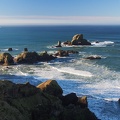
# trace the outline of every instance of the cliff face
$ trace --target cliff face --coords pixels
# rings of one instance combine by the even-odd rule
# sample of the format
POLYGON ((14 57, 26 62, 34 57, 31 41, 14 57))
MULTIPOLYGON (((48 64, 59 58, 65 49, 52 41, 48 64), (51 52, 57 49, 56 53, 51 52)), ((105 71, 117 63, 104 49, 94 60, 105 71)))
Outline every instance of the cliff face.
POLYGON ((16 84, 6 80, 0 80, 0 120, 97 120, 96 116, 87 108, 87 99, 86 97, 78 98, 75 93, 71 93, 65 96, 62 95, 62 90, 55 80, 49 80, 36 87, 28 83, 24 84, 16 84), (58 91, 58 95, 57 93, 58 91))

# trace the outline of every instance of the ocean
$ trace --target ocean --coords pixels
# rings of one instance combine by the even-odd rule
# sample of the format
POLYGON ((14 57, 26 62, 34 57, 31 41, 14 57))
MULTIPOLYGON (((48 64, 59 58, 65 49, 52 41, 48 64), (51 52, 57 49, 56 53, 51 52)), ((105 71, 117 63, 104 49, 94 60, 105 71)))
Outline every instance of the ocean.
POLYGON ((31 65, 19 65, 9 66, 9 70, 6 66, 0 66, 0 80, 10 80, 16 83, 22 83, 29 82, 34 85, 38 85, 40 83, 50 79, 56 80, 62 88, 64 92, 64 95, 73 92, 77 94, 77 96, 87 96, 89 109, 94 112, 97 117, 102 120, 120 120, 120 104, 117 102, 120 97, 120 26, 90 26, 86 25, 82 26, 70 26, 0 26, 0 52, 8 52, 8 48, 13 48, 13 51, 9 52, 11 55, 15 56, 22 52, 26 47, 30 51, 35 51, 39 53, 45 51, 46 51, 50 54, 54 53, 58 50, 74 50, 80 52, 77 54, 72 54, 68 57, 63 57, 47 62, 41 62, 31 65), (90 46, 64 46, 60 48, 54 48, 58 41, 64 42, 65 41, 71 41, 74 34, 83 34, 84 38, 90 41, 93 44, 90 46), (87 60, 84 58, 91 55, 96 55, 101 56, 102 59, 96 60, 87 60), (96 41, 100 41, 97 44, 96 41))

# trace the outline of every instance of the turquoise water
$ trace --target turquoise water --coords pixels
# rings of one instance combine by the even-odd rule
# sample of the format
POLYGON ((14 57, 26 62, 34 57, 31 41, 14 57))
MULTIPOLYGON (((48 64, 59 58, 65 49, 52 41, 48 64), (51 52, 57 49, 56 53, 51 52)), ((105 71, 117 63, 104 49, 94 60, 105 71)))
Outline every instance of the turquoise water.
POLYGON ((32 84, 36 85, 44 81, 50 79, 56 79, 64 91, 64 95, 71 92, 76 92, 78 96, 87 95, 89 104, 89 108, 97 115, 97 117, 103 120, 119 120, 120 116, 120 106, 117 101, 120 97, 120 38, 120 26, 29 26, 11 27, 4 26, 0 28, 0 52, 8 52, 7 49, 12 46, 13 51, 9 53, 14 56, 20 53, 27 47, 29 51, 38 51, 36 52, 46 51, 49 53, 55 53, 58 49, 69 50, 76 50, 80 53, 75 55, 70 55, 69 57, 59 58, 55 60, 48 63, 45 62, 32 65, 24 65, 10 66, 10 70, 4 66, 0 66, 0 79, 8 79, 16 83, 23 83, 28 81, 32 84), (57 44, 58 41, 64 42, 63 41, 71 40, 75 34, 80 34, 82 33, 85 39, 89 40, 92 44, 92 46, 71 46, 73 47, 64 46, 61 48, 57 48, 53 47, 57 44), (99 60, 92 60, 92 61, 83 59, 90 55, 98 55, 103 58, 99 60), (95 41, 99 41, 99 43, 95 43, 95 41))

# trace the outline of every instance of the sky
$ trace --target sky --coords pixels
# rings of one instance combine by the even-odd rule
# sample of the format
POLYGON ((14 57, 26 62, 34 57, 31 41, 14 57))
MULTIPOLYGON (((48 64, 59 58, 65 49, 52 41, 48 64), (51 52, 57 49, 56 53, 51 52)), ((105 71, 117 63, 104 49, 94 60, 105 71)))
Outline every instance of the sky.
POLYGON ((120 25, 120 0, 0 0, 0 25, 120 25))

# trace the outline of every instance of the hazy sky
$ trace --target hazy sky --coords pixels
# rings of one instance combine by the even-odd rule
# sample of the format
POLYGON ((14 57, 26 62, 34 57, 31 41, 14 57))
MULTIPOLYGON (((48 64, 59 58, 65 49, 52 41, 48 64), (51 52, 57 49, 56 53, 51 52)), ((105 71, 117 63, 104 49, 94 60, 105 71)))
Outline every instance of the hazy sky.
POLYGON ((52 24, 74 24, 72 25, 79 24, 85 25, 92 24, 107 24, 105 25, 112 24, 119 24, 120 26, 120 0, 0 0, 0 25, 39 25, 43 24, 41 25, 47 24, 45 25, 52 24))

